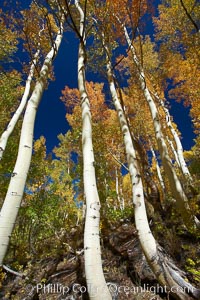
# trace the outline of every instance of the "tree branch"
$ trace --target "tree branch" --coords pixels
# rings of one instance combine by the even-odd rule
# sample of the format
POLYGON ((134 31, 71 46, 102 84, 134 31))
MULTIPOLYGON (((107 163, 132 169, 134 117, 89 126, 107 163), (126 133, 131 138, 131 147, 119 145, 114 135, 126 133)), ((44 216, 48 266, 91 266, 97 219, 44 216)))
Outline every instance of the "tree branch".
POLYGON ((118 161, 118 165, 119 164, 129 172, 129 169, 116 157, 109 149, 108 151, 112 156, 117 163, 118 161))
POLYGON ((12 274, 20 277, 24 278, 24 274, 17 272, 4 265, 3 266, 2 265, 3 269, 12 274))
POLYGON ((183 1, 184 0, 180 0, 181 5, 183 8, 188 18, 191 22, 195 28, 197 32, 200 32, 200 30, 197 24, 193 19, 191 15, 188 11, 183 1))

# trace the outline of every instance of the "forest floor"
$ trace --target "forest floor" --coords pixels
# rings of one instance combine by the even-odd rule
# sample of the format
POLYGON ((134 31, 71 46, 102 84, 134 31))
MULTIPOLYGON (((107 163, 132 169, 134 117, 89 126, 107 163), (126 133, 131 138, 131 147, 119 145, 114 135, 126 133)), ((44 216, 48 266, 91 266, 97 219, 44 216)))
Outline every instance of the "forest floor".
MULTIPOLYGON (((80 228, 71 232, 70 240, 79 241, 79 244, 75 251, 71 246, 67 251, 63 251, 55 253, 39 259, 35 258, 30 260, 19 273, 18 276, 4 270, 0 273, 3 278, 0 295, 0 299, 32 300, 30 299, 49 300, 62 300, 66 299, 77 300, 84 300, 89 299, 88 295, 84 269, 84 263, 83 242, 80 238, 80 228)), ((102 239, 101 237, 103 270, 113 299, 118 300, 130 299, 131 300, 149 300, 174 299, 166 292, 165 287, 160 287, 142 252, 134 225, 129 221, 126 223, 120 224, 107 226, 106 229, 102 229, 102 239)), ((200 251, 200 245, 197 241, 186 234, 178 239, 168 234, 168 239, 163 239, 164 243, 165 249, 179 268, 185 271, 188 279, 194 286, 198 287, 198 274, 197 267, 191 258, 185 267, 185 253, 196 256, 200 251)), ((163 233, 157 233, 161 242, 163 233)))

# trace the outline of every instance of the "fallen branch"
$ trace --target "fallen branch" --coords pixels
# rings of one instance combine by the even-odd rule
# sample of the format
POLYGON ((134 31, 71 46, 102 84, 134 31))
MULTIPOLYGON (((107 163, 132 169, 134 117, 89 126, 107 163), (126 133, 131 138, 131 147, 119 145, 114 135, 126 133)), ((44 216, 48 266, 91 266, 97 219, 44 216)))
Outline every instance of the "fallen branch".
POLYGON ((15 271, 4 265, 3 266, 2 265, 3 269, 12 274, 23 278, 25 277, 25 275, 21 273, 15 271))

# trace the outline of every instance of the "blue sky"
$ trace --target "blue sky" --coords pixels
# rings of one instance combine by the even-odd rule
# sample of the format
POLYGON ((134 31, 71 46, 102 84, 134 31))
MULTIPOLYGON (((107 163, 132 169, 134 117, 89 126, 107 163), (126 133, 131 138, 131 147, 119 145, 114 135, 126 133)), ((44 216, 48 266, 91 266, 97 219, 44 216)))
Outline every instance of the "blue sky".
MULTIPOLYGON (((54 62, 54 69, 56 80, 50 82, 48 88, 44 93, 41 103, 39 107, 36 119, 34 139, 38 139, 42 134, 46 139, 47 149, 49 153, 58 143, 57 135, 61 133, 65 134, 69 127, 65 117, 66 113, 66 109, 60 98, 61 92, 67 84, 71 88, 77 87, 77 66, 78 44, 78 40, 72 32, 66 32, 57 57, 54 62)), ((189 117, 189 110, 181 104, 169 99, 171 107, 170 111, 173 116, 175 122, 178 126, 178 128, 182 134, 182 141, 184 149, 189 149, 193 144, 194 136, 191 121, 189 117)), ((151 19, 147 19, 146 34, 153 36, 153 28, 151 19)), ((90 73, 87 79, 95 81, 97 80, 97 76, 90 73)), ((28 0, 28 1, 23 2, 23 6, 27 6, 32 1, 28 0)), ((12 8, 16 6, 16 1, 11 1, 13 4, 12 8)), ((153 3, 159 3, 158 0, 153 3)), ((23 53, 22 55, 22 61, 23 59, 23 53)))
MULTIPOLYGON (((61 90, 63 90, 65 85, 67 85, 73 88, 77 88, 77 66, 78 44, 78 40, 74 34, 69 32, 66 33, 57 57, 54 63, 54 68, 56 81, 50 82, 48 90, 46 90, 39 108, 36 120, 35 133, 35 138, 39 138, 41 134, 45 136, 47 145, 47 150, 51 151, 58 142, 57 135, 60 133, 65 133, 69 128, 65 117, 66 113, 66 109, 60 98, 61 94, 61 90)), ((191 120, 189 116, 189 110, 184 107, 182 103, 178 103, 174 100, 169 100, 171 106, 170 111, 177 126, 182 135, 182 140, 183 148, 186 150, 190 149, 194 143, 193 141, 195 137, 192 126, 191 120)), ((151 20, 149 18, 145 33, 153 36, 153 28, 151 20)), ((96 81, 98 77, 95 75, 91 76, 91 72, 88 78, 85 79, 96 81)))
POLYGON ((58 142, 57 135, 61 133, 65 133, 69 128, 65 117, 66 113, 66 109, 64 105, 60 99, 61 95, 61 91, 64 89, 65 85, 67 85, 72 88, 77 88, 77 65, 78 45, 78 41, 75 37, 73 33, 67 33, 63 40, 57 56, 54 62, 55 81, 51 81, 47 90, 45 91, 37 113, 35 128, 35 139, 39 138, 42 134, 46 137, 47 150, 51 151, 58 142))

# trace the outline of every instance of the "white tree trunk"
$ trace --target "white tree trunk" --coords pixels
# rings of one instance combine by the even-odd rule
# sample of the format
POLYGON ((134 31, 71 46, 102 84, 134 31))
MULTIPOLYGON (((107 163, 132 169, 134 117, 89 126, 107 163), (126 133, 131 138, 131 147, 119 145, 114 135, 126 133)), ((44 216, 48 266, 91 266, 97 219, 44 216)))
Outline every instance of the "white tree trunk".
POLYGON ((119 205, 120 209, 123 210, 123 206, 122 206, 120 194, 119 189, 119 180, 118 171, 116 167, 115 170, 115 187, 117 198, 119 205))
POLYGON ((111 300, 112 298, 107 286, 104 276, 102 266, 101 253, 99 229, 100 213, 100 202, 96 184, 96 180, 94 164, 94 158, 92 138, 92 126, 90 108, 90 104, 85 84, 85 63, 86 57, 85 50, 84 21, 84 13, 78 2, 80 1, 75 1, 76 7, 80 15, 80 29, 79 33, 82 38, 79 45, 78 64, 78 84, 80 93, 82 110, 82 140, 83 162, 83 169, 84 191, 86 199, 86 212, 84 236, 85 271, 88 291, 90 299, 97 300, 103 299, 107 300, 111 300))
POLYGON ((2 265, 9 243, 13 228, 15 224, 17 216, 21 203, 24 191, 26 181, 30 165, 32 154, 33 135, 36 112, 45 88, 46 82, 48 78, 49 73, 52 62, 56 55, 60 46, 63 34, 63 23, 61 22, 61 27, 55 41, 53 46, 50 51, 47 55, 44 61, 43 65, 41 69, 39 78, 36 83, 30 99, 29 99, 25 113, 22 126, 19 146, 17 158, 8 189, 0 214, 0 265, 2 265))
POLYGON ((189 228, 193 227, 195 228, 200 226, 199 222, 195 216, 193 216, 189 206, 187 197, 184 192, 180 182, 173 167, 164 138, 162 131, 161 124, 159 117, 158 111, 154 101, 150 93, 146 83, 145 76, 143 69, 137 57, 135 49, 131 41, 125 26, 123 26, 125 37, 132 53, 133 59, 138 71, 138 75, 142 91, 147 102, 151 113, 153 122, 156 139, 161 158, 165 172, 168 178, 171 189, 171 192, 176 202, 177 209, 181 214, 185 224, 189 228))
MULTIPOLYGON (((177 299, 184 300, 192 299, 187 293, 192 292, 196 299, 199 299, 200 291, 193 287, 180 276, 179 271, 162 253, 159 249, 160 248, 157 244, 153 236, 148 223, 145 205, 142 181, 139 172, 138 160, 137 160, 135 151, 126 118, 119 99, 116 90, 113 78, 111 63, 107 54, 107 68, 108 80, 112 99, 116 109, 124 139, 125 148, 132 186, 132 194, 134 207, 135 221, 137 231, 141 246, 147 260, 151 268, 160 284, 166 287, 167 291, 173 294, 177 299), (181 287, 185 287, 185 290, 181 289, 181 287)), ((106 53, 108 53, 108 49, 104 43, 104 48, 106 49, 106 53)))
POLYGON ((186 179, 188 179, 192 182, 192 178, 185 161, 183 153, 183 149, 182 144, 178 135, 176 131, 173 126, 172 122, 171 121, 171 117, 169 111, 165 105, 163 100, 156 94, 154 94, 157 100, 158 100, 162 107, 165 113, 166 119, 166 123, 171 132, 175 142, 176 146, 176 153, 178 160, 178 164, 182 172, 186 179))
MULTIPOLYGON (((151 232, 148 224, 145 206, 143 188, 141 177, 139 173, 139 169, 137 165, 137 161, 135 149, 134 149, 131 136, 125 115, 124 114, 120 101, 117 94, 113 78, 111 62, 110 62, 107 54, 107 69, 108 79, 110 91, 115 108, 117 112, 121 128, 123 135, 128 165, 129 170, 131 178, 132 188, 133 202, 135 209, 135 217, 136 227, 138 231, 138 235, 143 249, 148 249, 147 255, 154 256, 156 252, 156 244, 151 232)), ((104 43, 104 48, 108 50, 104 43)))
POLYGON ((175 160, 175 162, 176 162, 178 167, 180 168, 180 162, 179 161, 177 152, 175 148, 174 149, 174 145, 173 142, 168 138, 170 137, 166 136, 166 139, 168 143, 169 144, 174 156, 175 160))
POLYGON ((151 149, 152 155, 155 160, 156 164, 156 168, 158 177, 163 193, 164 194, 165 189, 165 185, 161 172, 159 164, 155 153, 153 147, 151 147, 151 149))
POLYGON ((21 100, 20 104, 17 109, 10 121, 6 129, 1 136, 0 141, 0 160, 2 159, 7 143, 9 137, 13 131, 18 120, 24 109, 27 102, 28 96, 29 98, 31 84, 33 77, 37 61, 40 51, 39 49, 38 49, 34 56, 34 58, 30 68, 30 71, 27 79, 26 82, 24 93, 21 100))

